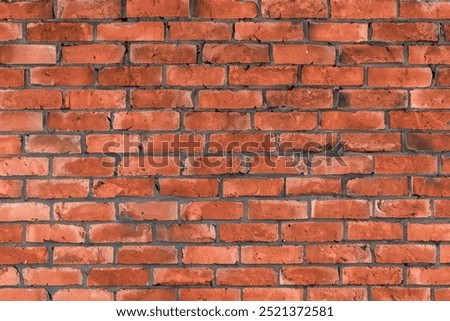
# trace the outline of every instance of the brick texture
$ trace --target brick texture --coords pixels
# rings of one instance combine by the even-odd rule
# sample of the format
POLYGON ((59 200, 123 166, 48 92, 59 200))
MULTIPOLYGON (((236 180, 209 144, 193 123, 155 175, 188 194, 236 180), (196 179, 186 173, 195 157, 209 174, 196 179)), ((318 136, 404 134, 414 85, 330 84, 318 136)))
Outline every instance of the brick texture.
POLYGON ((0 2, 0 300, 448 300, 450 296, 450 165, 450 44, 450 4, 444 1, 388 0, 23 0, 0 2))

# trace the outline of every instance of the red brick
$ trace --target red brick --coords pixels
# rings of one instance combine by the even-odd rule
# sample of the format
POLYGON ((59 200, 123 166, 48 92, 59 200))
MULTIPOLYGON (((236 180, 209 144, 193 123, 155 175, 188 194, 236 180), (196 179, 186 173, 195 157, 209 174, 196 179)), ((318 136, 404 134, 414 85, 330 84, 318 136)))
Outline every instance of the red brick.
POLYGON ((179 128, 179 113, 174 111, 134 111, 128 112, 116 112, 113 124, 113 129, 124 130, 174 130, 179 128))
POLYGON ((32 153, 53 153, 57 154, 66 153, 81 153, 81 144, 79 136, 65 135, 57 135, 53 134, 51 135, 27 135, 25 142, 25 151, 32 153))
POLYGON ((413 267, 408 269, 408 275, 407 280, 408 284, 419 285, 450 285, 450 267, 437 267, 427 268, 417 267, 413 267))
POLYGON ((335 195, 339 194, 341 191, 341 180, 338 178, 315 178, 309 177, 301 178, 287 177, 286 180, 286 191, 287 195, 293 196, 306 195, 326 195, 330 194, 335 195))
POLYGON ((288 242, 294 241, 295 242, 315 242, 338 241, 342 240, 343 236, 343 227, 341 223, 335 222, 296 222, 294 223, 288 223, 282 224, 281 229, 283 241, 288 242))
POLYGON ((180 171, 179 163, 179 159, 176 157, 156 156, 152 157, 148 156, 146 157, 133 157, 125 158, 119 165, 118 172, 119 176, 129 176, 156 175, 160 174, 167 175, 178 175, 180 171))
POLYGON ((181 204, 181 219, 186 220, 231 220, 238 219, 242 217, 244 213, 244 205, 240 202, 214 201, 205 201, 203 202, 192 202, 185 204, 181 204))
POLYGON ((221 64, 234 63, 265 63, 269 62, 269 49, 267 45, 259 44, 205 44, 203 48, 203 61, 209 63, 221 64))
POLYGON ((229 81, 230 85, 264 86, 285 85, 293 84, 297 82, 297 67, 274 67, 270 66, 258 67, 251 67, 249 68, 237 66, 231 66, 229 70, 229 81))
POLYGON ((302 300, 303 296, 303 289, 289 288, 277 288, 271 287, 269 288, 265 287, 257 288, 254 287, 250 288, 243 288, 243 300, 246 301, 298 301, 302 300))
POLYGON ((84 264, 104 264, 113 263, 114 249, 111 247, 96 247, 92 246, 86 247, 79 246, 75 247, 55 247, 53 250, 53 264, 69 264, 73 265, 84 264))
POLYGON ((156 226, 156 240, 166 242, 183 242, 208 243, 214 241, 216 237, 216 233, 214 228, 212 225, 204 224, 173 224, 169 226, 159 225, 156 226))
MULTIPOLYGON (((27 289, 11 288, 0 288, 0 301, 46 301, 48 297, 48 294, 46 290, 38 288, 27 289)), ((22 2, 12 2, 15 3, 24 3, 22 2)), ((36 2, 31 2, 34 3, 36 2)))
POLYGON ((334 64, 336 56, 334 47, 322 45, 298 44, 275 44, 273 50, 274 62, 278 64, 320 64, 318 65, 334 64))
POLYGON ((405 18, 411 18, 434 19, 445 19, 450 12, 450 4, 445 2, 432 2, 410 1, 400 1, 400 17, 405 18))
POLYGON ((435 263, 436 259, 436 247, 432 245, 377 245, 375 248, 375 261, 378 263, 395 263, 399 264, 408 263, 435 263))
POLYGON ((176 301, 176 289, 162 288, 160 289, 122 289, 118 291, 116 296, 118 301, 176 301))
POLYGON ((344 145, 344 149, 349 151, 362 152, 391 151, 401 151, 401 137, 399 133, 341 133, 341 141, 344 145))
POLYGON ((208 268, 154 268, 153 279, 155 285, 170 285, 174 286, 179 285, 210 285, 214 277, 213 270, 208 268))
POLYGON ((447 143, 450 136, 446 133, 406 133, 406 144, 408 149, 418 151, 450 151, 450 148, 447 143))
POLYGON ((438 41, 439 29, 437 25, 433 23, 425 23, 416 22, 412 23, 372 23, 372 40, 381 41, 391 41, 395 42, 412 41, 438 41))
POLYGON ((7 158, 3 156, 0 160, 0 176, 13 176, 17 175, 24 176, 43 176, 48 174, 49 170, 49 161, 47 158, 39 157, 11 157, 7 158))
POLYGON ((183 264, 236 264, 238 260, 238 248, 234 246, 233 247, 213 246, 186 246, 182 252, 182 260, 183 264))
POLYGON ((431 209, 429 200, 411 199, 400 199, 398 200, 381 200, 375 202, 375 216, 380 217, 389 218, 387 217, 396 218, 404 218, 427 217, 431 216, 431 209))
POLYGON ((197 57, 196 50, 196 46, 185 44, 132 44, 131 47, 130 58, 132 63, 147 63, 170 64, 179 64, 196 63, 197 57))
POLYGON ((214 197, 218 195, 219 185, 219 181, 215 179, 178 179, 164 178, 158 180, 159 186, 160 195, 165 196, 190 197, 214 197))
POLYGON ((21 152, 22 141, 20 137, 21 136, 13 135, 3 135, 1 136, 0 137, 0 154, 20 154, 21 152))
POLYGON ((24 85, 24 71, 25 70, 21 69, 0 68, 0 87, 10 88, 13 87, 20 87, 24 85))
POLYGON ((391 128, 417 129, 426 130, 447 130, 449 127, 448 123, 450 122, 450 113, 442 112, 417 112, 413 111, 409 112, 405 111, 389 111, 390 124, 391 128))
POLYGON ((53 18, 53 9, 52 11, 53 2, 50 0, 45 0, 41 1, 31 1, 9 2, 4 2, 0 3, 0 19, 49 19, 53 18))
POLYGON ((422 288, 415 288, 387 287, 372 287, 371 292, 373 301, 427 301, 431 299, 430 289, 422 288))
POLYGON ((109 122, 108 118, 109 114, 101 112, 55 112, 49 114, 48 119, 48 128, 59 131, 84 131, 101 130, 105 130, 109 129, 109 122))
POLYGON ((52 242, 65 243, 82 243, 85 241, 86 233, 84 227, 75 225, 57 224, 33 224, 26 227, 26 241, 36 243, 52 242))
POLYGON ((11 247, 1 247, 0 250, 1 257, 0 260, 1 264, 6 265, 29 264, 44 264, 48 262, 48 250, 44 247, 11 247))
POLYGON ((303 263, 303 257, 302 248, 297 246, 291 246, 286 245, 282 246, 246 246, 241 248, 241 262, 244 264, 288 264, 303 263))
POLYGON ((411 107, 418 108, 448 108, 446 101, 450 96, 450 92, 444 89, 440 90, 413 90, 411 93, 411 107))
POLYGON ((347 224, 348 234, 348 239, 351 240, 398 240, 402 239, 403 235, 403 229, 401 223, 375 222, 350 222, 347 224))
POLYGON ((315 85, 334 86, 357 85, 362 85, 364 82, 364 69, 361 67, 324 67, 310 66, 306 66, 302 68, 301 82, 305 85, 315 85))
POLYGON ((323 175, 323 174, 330 175, 357 174, 368 174, 373 172, 372 167, 373 162, 371 156, 362 156, 356 155, 354 156, 349 156, 333 157, 315 156, 312 161, 311 165, 312 169, 312 174, 316 174, 323 175))
POLYGON ((89 180, 76 180, 66 179, 56 180, 52 179, 50 180, 28 180, 27 182, 26 193, 29 198, 56 199, 56 198, 87 197, 89 189, 89 180))
POLYGON ((276 224, 268 223, 224 223, 219 226, 219 237, 221 241, 228 242, 273 242, 278 240, 278 228, 276 224))
POLYGON ((367 285, 365 284, 378 285, 399 284, 403 281, 402 271, 402 267, 344 267, 342 272, 343 280, 343 284, 367 285))
POLYGON ((450 214, 448 211, 448 206, 450 205, 449 200, 435 200, 434 203, 434 216, 436 217, 440 217, 445 218, 450 216, 450 214))
POLYGON ((3 64, 56 64, 56 47, 51 45, 43 45, 21 44, 12 44, 10 45, 4 45, 0 47, 0 63, 3 64))
POLYGON ((226 108, 230 109, 239 108, 252 108, 261 107, 263 102, 262 99, 262 95, 260 91, 255 91, 241 90, 237 91, 225 90, 218 91, 214 90, 201 90, 199 93, 199 97, 198 108, 215 108, 226 108))
POLYGON ((36 84, 48 86, 77 86, 90 85, 94 83, 94 76, 93 69, 89 67, 38 67, 31 69, 30 74, 31 83, 36 84))
POLYGON ((258 11, 257 4, 253 1, 246 1, 224 0, 198 0, 194 2, 194 17, 206 18, 215 19, 235 19, 252 18, 256 17, 258 11))
POLYGON ((375 89, 344 89, 339 91, 339 99, 338 103, 340 107, 357 108, 378 108, 385 109, 403 108, 407 107, 407 92, 403 90, 375 89))
POLYGON ((4 22, 0 23, 0 41, 9 41, 19 39, 23 38, 22 37, 22 26, 17 23, 13 23, 4 22))
POLYGON ((164 40, 164 24, 161 22, 156 22, 140 21, 142 22, 130 23, 111 23, 99 24, 97 27, 97 40, 118 41, 160 41, 164 40))
POLYGON ((262 0, 262 11, 263 17, 268 17, 277 19, 282 18, 326 18, 328 13, 327 6, 327 2, 324 0, 320 0, 316 1, 310 0, 305 1, 299 0, 262 0))
POLYGON ((346 185, 348 195, 371 196, 397 196, 408 195, 408 182, 407 178, 376 177, 366 177, 362 178, 357 178, 349 180, 346 185))
POLYGON ((309 39, 313 41, 336 42, 362 42, 368 40, 368 25, 360 23, 336 23, 327 22, 323 23, 309 23, 309 39))
POLYGON ((270 286, 276 284, 276 273, 273 269, 269 268, 219 268, 216 273, 216 279, 217 285, 245 286, 270 286))
POLYGON ((78 41, 93 41, 93 26, 89 24, 85 23, 57 22, 42 22, 38 23, 27 23, 27 39, 32 41, 43 42, 55 42, 78 41))
POLYGON ((282 268, 280 274, 280 284, 285 285, 312 285, 333 284, 337 284, 339 280, 337 268, 329 267, 322 267, 308 266, 306 267, 286 267, 282 268))
POLYGON ((372 259, 371 260, 370 246, 366 244, 356 244, 354 245, 307 245, 305 248, 306 257, 305 255, 305 261, 309 263, 331 263, 335 264, 340 263, 371 263, 372 259))
POLYGON ((224 84, 225 78, 225 69, 221 67, 188 66, 169 66, 166 70, 167 84, 177 86, 219 86, 224 84))
POLYGON ((371 19, 394 18, 397 16, 397 4, 396 0, 370 0, 363 2, 358 1, 360 0, 331 0, 331 17, 341 19, 371 19))
POLYGON ((435 289, 434 291, 435 297, 435 301, 448 301, 448 299, 450 296, 450 290, 448 289, 443 288, 441 289, 435 289))
POLYGON ((65 104, 67 108, 72 109, 116 109, 125 108, 126 104, 125 100, 126 92, 122 90, 71 90, 66 93, 65 100, 65 104))
POLYGON ((190 91, 182 90, 160 89, 155 90, 134 90, 132 93, 132 99, 131 103, 133 107, 138 108, 146 108, 150 107, 155 108, 165 108, 188 107, 193 107, 193 104, 190 91))
POLYGON ((411 64, 429 65, 430 64, 446 64, 450 63, 450 58, 447 57, 450 53, 450 46, 436 46, 418 45, 413 46, 409 46, 409 57, 408 62, 411 64))
POLYGON ((18 225, 4 225, 0 226, 0 243, 20 243, 22 240, 23 229, 22 226, 18 225))
POLYGON ((345 130, 368 130, 385 129, 384 112, 368 111, 349 112, 343 111, 326 111, 322 113, 321 129, 338 130, 340 129, 345 130))
POLYGON ((19 274, 18 270, 14 267, 3 267, 5 268, 0 268, 0 285, 3 286, 15 286, 19 285, 19 274))
POLYGON ((93 196, 101 198, 110 198, 123 196, 132 197, 144 197, 153 196, 154 190, 154 183, 153 179, 148 179, 132 178, 128 179, 124 178, 115 178, 112 179, 95 180, 93 186, 93 196))
POLYGON ((150 277, 150 273, 148 269, 142 268, 94 268, 87 274, 87 286, 140 286, 147 285, 150 277))
POLYGON ((327 89, 305 88, 300 88, 287 91, 276 91, 268 90, 266 94, 267 99, 267 103, 269 107, 281 107, 285 106, 287 107, 310 108, 331 108, 333 105, 333 95, 331 90, 327 89))
POLYGON ((446 241, 450 240, 450 224, 429 224, 413 223, 409 223, 407 227, 408 235, 408 241, 446 241))
POLYGON ((349 287, 341 288, 336 287, 332 288, 312 287, 308 289, 308 300, 315 301, 363 301, 367 300, 368 296, 367 294, 367 290, 363 288, 353 288, 349 287))
POLYGON ((339 61, 346 64, 361 64, 384 63, 403 63, 404 58, 403 47, 401 46, 383 46, 379 45, 367 44, 358 44, 352 45, 344 45, 340 46, 339 53, 339 61))
POLYGON ((255 128, 259 130, 277 130, 282 127, 286 130, 314 130, 317 126, 317 112, 260 112, 255 114, 255 128))
POLYGON ((114 301, 114 293, 104 289, 63 289, 58 291, 52 295, 52 300, 57 301, 114 301))
POLYGON ((198 21, 184 21, 182 22, 174 21, 168 23, 169 27, 169 39, 174 40, 227 40, 231 39, 232 32, 230 24, 220 22, 198 21))
POLYGON ((155 85, 161 85, 162 81, 162 68, 154 66, 132 66, 128 67, 125 66, 121 67, 106 67, 98 71, 98 81, 100 85, 105 86, 135 86, 146 85, 150 86, 155 85))
POLYGON ((363 200, 349 200, 344 199, 340 200, 312 200, 312 217, 317 218, 345 218, 349 219, 368 218, 372 214, 371 206, 371 202, 363 200))
POLYGON ((4 222, 25 221, 45 221, 49 220, 50 216, 50 209, 48 205, 40 203, 30 202, 25 203, 0 203, 0 220, 4 222))
POLYGON ((62 92, 55 90, 25 89, 27 90, 0 90, 0 108, 3 109, 58 109, 62 107, 62 92))
POLYGON ((112 162, 112 159, 107 157, 99 158, 85 158, 66 157, 62 158, 55 158, 53 161, 53 175, 56 176, 112 176, 113 174, 114 168, 108 165, 112 162))
POLYGON ((55 203, 54 208, 54 214, 56 219, 60 221, 108 221, 115 220, 115 213, 114 204, 110 203, 79 202, 70 202, 66 203, 55 203))
POLYGON ((189 14, 189 0, 174 0, 169 2, 158 0, 149 2, 145 0, 127 0, 126 8, 128 17, 187 17, 189 14))
POLYGON ((235 25, 235 38, 238 40, 267 41, 284 41, 301 40, 304 38, 303 25, 299 23, 285 22, 237 22, 235 25))
POLYGON ((123 203, 119 204, 119 211, 120 215, 124 216, 130 219, 137 220, 175 220, 177 217, 177 206, 176 202, 167 202, 159 201, 157 202, 133 203, 134 202, 123 203))
POLYGON ((25 285, 34 286, 59 286, 78 285, 82 285, 82 274, 79 269, 71 268, 47 268, 44 267, 40 268, 26 268, 22 271, 25 285))
POLYGON ((17 198, 21 197, 22 193, 22 189, 23 183, 19 180, 0 180, 0 198, 17 198))
MULTIPOLYGON (((253 220, 264 219, 288 220, 303 219, 307 218, 307 205, 305 202, 290 200, 249 200, 248 218, 253 220)), ((269 183, 270 186, 274 183, 269 183)))
POLYGON ((86 0, 81 2, 76 0, 59 0, 57 3, 56 13, 58 18, 68 19, 89 18, 101 19, 114 18, 119 18, 121 13, 121 4, 120 0, 86 0))
MULTIPOLYGON (((380 87, 427 87, 431 85, 432 77, 432 72, 430 68, 379 68, 376 67, 368 69, 368 82, 369 86, 380 87)), ((412 101, 413 105, 415 102, 415 96, 412 101)), ((413 93, 418 93, 421 91, 413 91, 413 93)))
POLYGON ((185 128, 189 130, 210 130, 214 131, 229 130, 245 130, 250 128, 250 118, 249 114, 240 113, 236 112, 187 112, 184 117, 185 128))
POLYGON ((65 46, 62 47, 62 63, 78 63, 80 64, 85 63, 97 64, 120 63, 123 61, 125 51, 125 47, 121 45, 113 44, 79 44, 81 45, 65 46))
POLYGON ((238 301, 240 298, 240 290, 232 288, 183 288, 179 290, 180 296, 180 300, 187 301, 238 301))
POLYGON ((91 225, 89 229, 90 240, 94 243, 146 243, 152 241, 152 232, 150 224, 128 224, 110 223, 108 224, 101 224, 91 225))
POLYGON ((281 179, 224 179, 223 184, 223 193, 224 197, 256 196, 278 196, 282 190, 284 184, 281 179))
POLYGON ((375 173, 388 174, 396 174, 419 173, 437 173, 437 160, 434 156, 428 155, 376 155, 374 159, 374 167, 375 173))
POLYGON ((129 246, 127 247, 121 247, 118 251, 117 258, 118 264, 174 264, 178 262, 177 255, 178 251, 175 247, 171 246, 129 246))

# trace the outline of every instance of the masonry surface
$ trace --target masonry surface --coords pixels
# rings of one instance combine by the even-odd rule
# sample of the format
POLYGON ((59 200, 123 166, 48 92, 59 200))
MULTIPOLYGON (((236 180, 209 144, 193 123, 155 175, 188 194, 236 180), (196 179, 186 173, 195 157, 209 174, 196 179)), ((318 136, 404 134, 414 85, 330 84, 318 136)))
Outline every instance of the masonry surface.
POLYGON ((48 0, 18 1, 0 1, 0 300, 450 300, 450 2, 405 0, 48 0))

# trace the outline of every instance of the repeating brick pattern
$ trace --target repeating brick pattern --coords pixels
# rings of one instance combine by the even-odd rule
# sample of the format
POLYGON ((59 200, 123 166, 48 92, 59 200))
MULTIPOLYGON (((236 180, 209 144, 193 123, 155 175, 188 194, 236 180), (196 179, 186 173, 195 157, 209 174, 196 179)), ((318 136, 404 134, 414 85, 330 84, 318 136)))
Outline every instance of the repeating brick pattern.
POLYGON ((450 2, 409 0, 13 0, 0 3, 0 300, 450 300, 450 143, 450 2))

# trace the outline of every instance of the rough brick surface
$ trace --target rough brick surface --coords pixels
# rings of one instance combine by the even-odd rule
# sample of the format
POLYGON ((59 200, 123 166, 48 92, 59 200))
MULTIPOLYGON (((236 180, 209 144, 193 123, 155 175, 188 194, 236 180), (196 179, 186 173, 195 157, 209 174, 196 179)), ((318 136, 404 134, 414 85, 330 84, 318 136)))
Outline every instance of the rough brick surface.
POLYGON ((0 251, 0 300, 450 300, 450 144, 450 4, 445 1, 383 0, 25 0, 0 2, 0 251))

